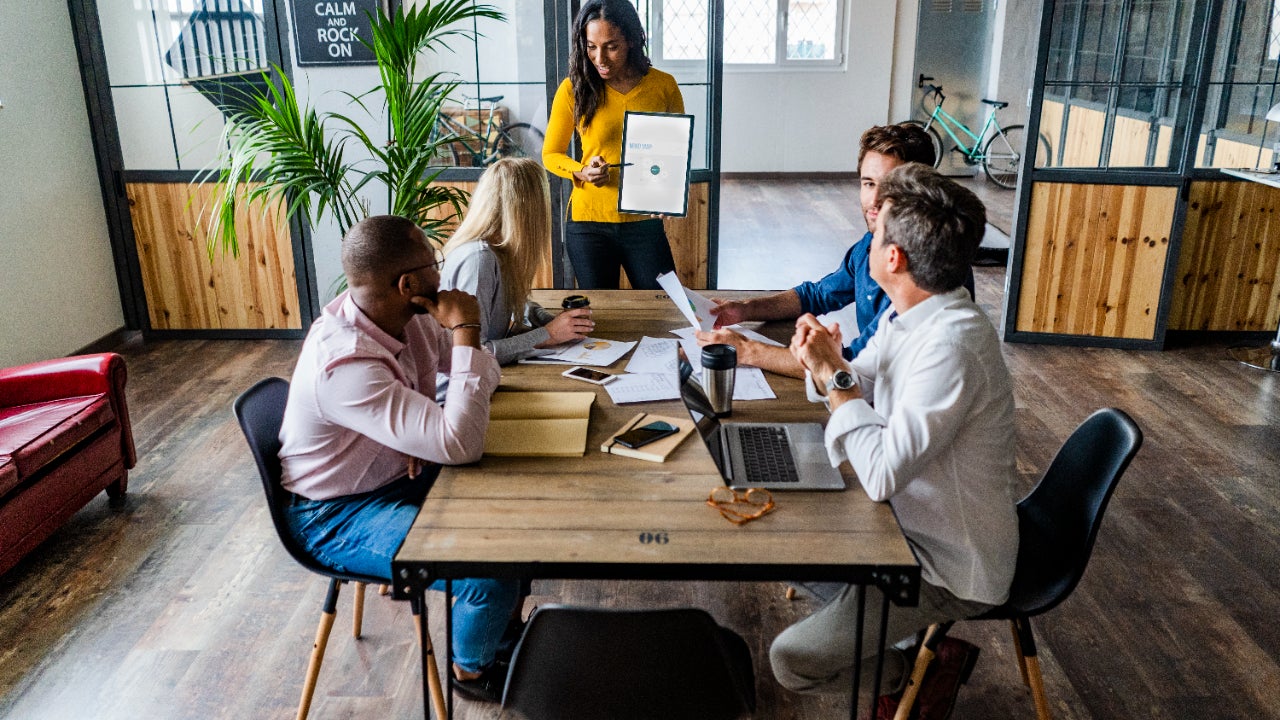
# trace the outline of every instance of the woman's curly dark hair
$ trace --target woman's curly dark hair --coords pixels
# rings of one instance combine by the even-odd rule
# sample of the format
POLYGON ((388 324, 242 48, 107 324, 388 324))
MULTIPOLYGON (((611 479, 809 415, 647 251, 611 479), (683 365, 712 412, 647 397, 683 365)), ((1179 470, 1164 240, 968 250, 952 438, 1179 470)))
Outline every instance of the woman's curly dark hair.
POLYGON ((652 65, 645 52, 646 35, 635 7, 626 0, 588 0, 581 8, 574 22, 569 74, 574 98, 574 118, 576 127, 585 127, 590 124, 606 92, 605 83, 596 70, 587 53, 586 26, 594 20, 605 20, 620 29, 629 46, 627 62, 629 68, 643 76, 652 65))

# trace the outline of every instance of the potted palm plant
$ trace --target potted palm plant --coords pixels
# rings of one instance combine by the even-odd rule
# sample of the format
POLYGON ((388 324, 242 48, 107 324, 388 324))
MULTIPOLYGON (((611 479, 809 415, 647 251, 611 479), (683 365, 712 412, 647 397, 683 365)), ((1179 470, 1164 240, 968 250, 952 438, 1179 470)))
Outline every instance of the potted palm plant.
POLYGON ((376 142, 365 128, 348 114, 318 111, 300 102, 293 86, 283 72, 263 73, 263 82, 246 92, 228 112, 219 160, 197 182, 218 182, 207 215, 207 242, 211 259, 218 246, 238 257, 239 247, 234 220, 239 202, 282 206, 289 220, 301 218, 313 225, 322 218, 333 217, 342 236, 370 211, 359 192, 372 183, 382 184, 388 193, 389 212, 411 218, 437 243, 451 220, 432 217, 432 210, 448 204, 459 215, 467 194, 459 189, 432 184, 442 170, 430 166, 453 138, 435 131, 441 104, 459 84, 438 72, 417 80, 418 62, 425 52, 446 48, 451 37, 471 35, 472 18, 506 19, 495 7, 470 0, 423 0, 418 7, 371 15, 370 38, 360 40, 374 51, 381 85, 360 94, 347 93, 353 108, 358 108, 372 123, 387 123, 388 141, 376 142), (381 90, 383 96, 382 113, 374 113, 366 103, 381 90), (359 152, 347 153, 353 142, 359 152))

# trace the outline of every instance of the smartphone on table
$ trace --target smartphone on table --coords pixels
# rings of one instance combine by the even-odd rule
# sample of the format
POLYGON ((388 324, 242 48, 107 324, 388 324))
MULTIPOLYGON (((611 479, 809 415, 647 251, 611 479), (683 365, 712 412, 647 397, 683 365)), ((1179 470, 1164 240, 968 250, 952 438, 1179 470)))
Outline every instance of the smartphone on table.
POLYGON ((598 385, 603 385, 615 379, 616 375, 580 366, 576 366, 562 373, 563 376, 598 385))
POLYGON ((622 446, 634 449, 676 433, 679 428, 669 423, 661 421, 657 421, 626 431, 615 438, 615 442, 622 446))

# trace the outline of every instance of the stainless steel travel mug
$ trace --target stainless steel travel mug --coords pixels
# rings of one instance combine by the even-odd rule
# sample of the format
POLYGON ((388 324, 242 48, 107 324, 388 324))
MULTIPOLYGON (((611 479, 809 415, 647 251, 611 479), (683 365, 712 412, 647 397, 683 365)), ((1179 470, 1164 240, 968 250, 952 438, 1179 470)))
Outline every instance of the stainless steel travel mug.
POLYGON ((703 369, 703 382, 710 404, 717 417, 731 416, 736 366, 736 347, 725 344, 713 344, 702 347, 701 362, 703 369))

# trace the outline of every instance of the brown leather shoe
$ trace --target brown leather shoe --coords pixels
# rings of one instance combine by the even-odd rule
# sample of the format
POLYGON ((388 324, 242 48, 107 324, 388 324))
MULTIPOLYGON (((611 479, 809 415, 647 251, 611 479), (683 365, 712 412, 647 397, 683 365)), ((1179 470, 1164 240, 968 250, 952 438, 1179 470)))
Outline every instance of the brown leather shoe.
MULTIPOLYGON (((935 657, 929 664, 908 720, 946 720, 952 713, 960 686, 968 681, 979 656, 980 648, 968 642, 948 636, 939 642, 935 657)), ((877 703, 876 720, 892 720, 899 704, 901 693, 879 697, 877 703)))

